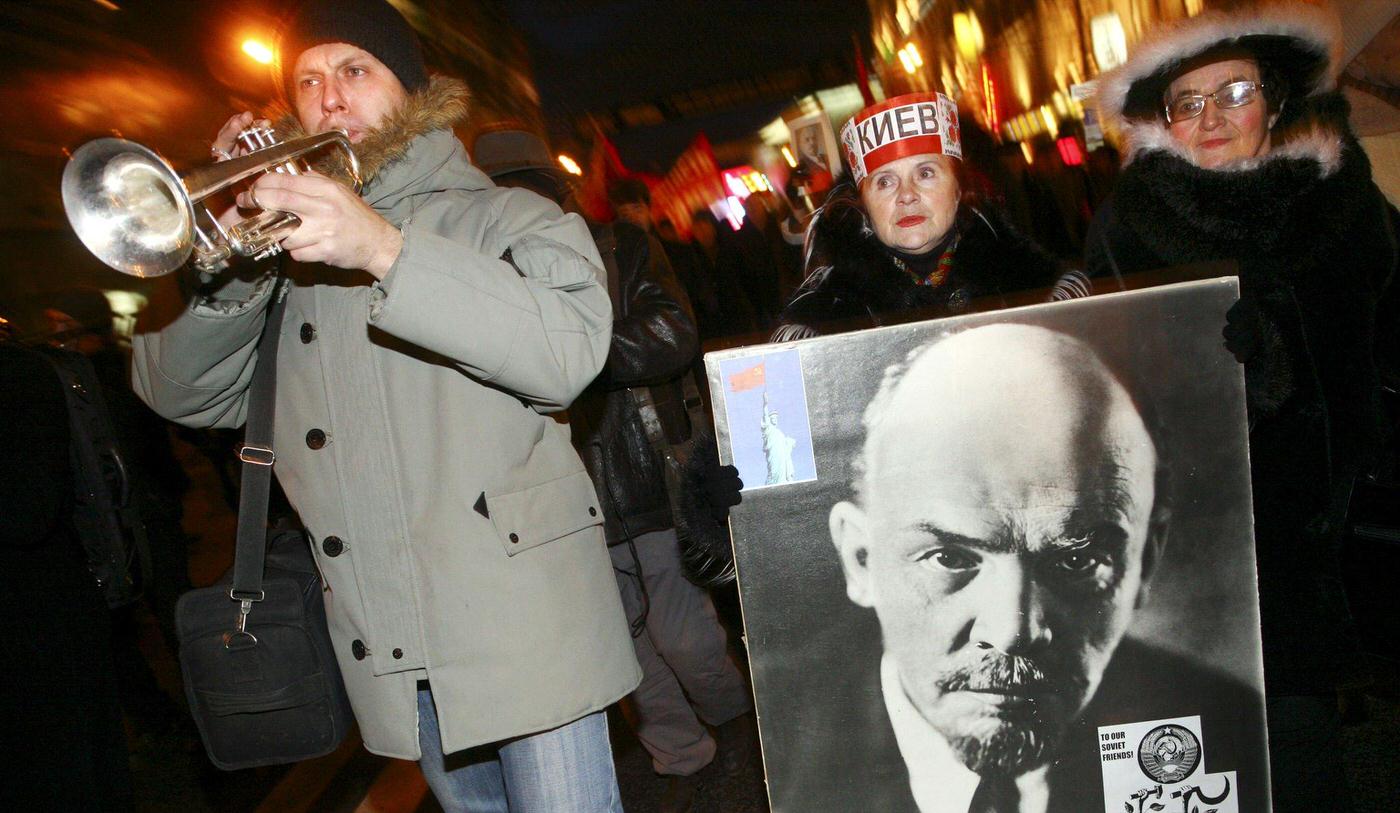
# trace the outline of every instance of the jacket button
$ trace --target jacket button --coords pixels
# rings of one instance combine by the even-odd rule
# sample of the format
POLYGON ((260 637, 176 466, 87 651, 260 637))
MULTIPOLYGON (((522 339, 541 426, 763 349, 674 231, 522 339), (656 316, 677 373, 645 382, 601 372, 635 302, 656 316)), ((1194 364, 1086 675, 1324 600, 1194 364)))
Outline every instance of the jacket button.
POLYGON ((316 332, 315 327, 309 322, 304 322, 300 327, 299 335, 300 339, 303 344, 309 344, 314 340, 316 332))
POLYGON ((361 640, 357 639, 353 641, 351 646, 352 654, 356 660, 362 660, 367 656, 368 652, 367 648, 361 640))
POLYGON ((305 440, 308 447, 314 450, 319 450, 325 445, 327 437, 325 432, 318 428, 314 428, 307 432, 305 440))
POLYGON ((392 652, 393 657, 396 659, 402 659, 403 655, 403 650, 400 648, 395 648, 392 652))
POLYGON ((336 557, 342 553, 345 547, 343 540, 335 536, 327 536, 323 542, 323 551, 327 556, 336 557))
POLYGON ((596 507, 590 507, 588 510, 590 516, 597 517, 597 511, 596 507))
POLYGON ((509 539, 513 544, 519 542, 519 538, 517 534, 513 532, 509 534, 509 539))

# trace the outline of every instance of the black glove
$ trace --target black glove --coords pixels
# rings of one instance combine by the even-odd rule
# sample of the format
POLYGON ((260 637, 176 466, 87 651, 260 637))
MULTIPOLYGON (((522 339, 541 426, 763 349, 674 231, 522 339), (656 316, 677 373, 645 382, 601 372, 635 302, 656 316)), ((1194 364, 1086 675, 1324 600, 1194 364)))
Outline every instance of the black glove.
POLYGON ((741 491, 744 485, 734 465, 719 465, 718 460, 706 460, 706 467, 703 472, 702 491, 710 513, 716 523, 724 524, 727 520, 730 509, 742 501, 741 491))
POLYGON ((1245 364, 1256 355, 1262 343, 1263 333, 1262 316, 1257 306, 1252 298, 1241 298, 1228 309, 1226 316, 1227 323, 1222 330, 1225 346, 1240 364, 1245 364))
POLYGON ((735 466, 720 466, 715 439, 708 431, 697 432, 692 454, 682 469, 682 487, 677 497, 678 504, 675 514, 685 573, 693 583, 706 588, 727 584, 735 579, 733 551, 727 525, 729 509, 740 503, 742 484, 735 466))

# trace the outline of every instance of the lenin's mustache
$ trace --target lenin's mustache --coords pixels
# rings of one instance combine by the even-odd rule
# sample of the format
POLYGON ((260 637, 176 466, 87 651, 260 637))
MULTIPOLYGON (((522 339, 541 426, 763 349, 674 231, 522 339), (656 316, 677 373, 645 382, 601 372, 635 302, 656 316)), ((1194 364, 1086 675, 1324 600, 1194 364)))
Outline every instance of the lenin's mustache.
POLYGON ((934 684, 943 692, 972 691, 1031 695, 1062 691, 1072 687, 1079 688, 1087 682, 1082 678, 1067 677, 1061 669, 1048 670, 1029 657, 989 652, 974 663, 957 667, 937 677, 934 684))

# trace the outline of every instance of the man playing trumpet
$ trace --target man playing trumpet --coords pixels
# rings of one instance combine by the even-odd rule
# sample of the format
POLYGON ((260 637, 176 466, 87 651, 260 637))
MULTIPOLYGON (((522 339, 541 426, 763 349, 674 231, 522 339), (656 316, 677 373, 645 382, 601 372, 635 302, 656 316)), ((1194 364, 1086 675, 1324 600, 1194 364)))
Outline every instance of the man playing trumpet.
MULTIPOLYGON (((281 35, 282 81, 293 113, 277 126, 283 137, 343 129, 359 155, 364 188, 358 196, 328 169, 299 175, 267 174, 238 196, 239 207, 293 212, 301 222, 282 242, 288 297, 277 366, 276 475, 313 537, 336 652, 366 747, 377 754, 418 760, 444 809, 535 811, 621 811, 602 709, 634 688, 640 677, 611 573, 596 496, 563 426, 553 420, 598 372, 608 355, 611 315, 598 255, 582 219, 529 192, 497 188, 474 166, 450 128, 466 114, 466 89, 457 80, 427 75, 417 35, 384 0, 311 0, 290 17, 281 35)), ((278 281, 273 265, 241 262, 199 277, 196 295, 142 326, 135 340, 134 388, 160 413, 189 426, 236 427, 244 421, 258 338, 278 281)), ((247 112, 228 120, 212 149, 236 155, 235 136, 255 119, 247 112)))

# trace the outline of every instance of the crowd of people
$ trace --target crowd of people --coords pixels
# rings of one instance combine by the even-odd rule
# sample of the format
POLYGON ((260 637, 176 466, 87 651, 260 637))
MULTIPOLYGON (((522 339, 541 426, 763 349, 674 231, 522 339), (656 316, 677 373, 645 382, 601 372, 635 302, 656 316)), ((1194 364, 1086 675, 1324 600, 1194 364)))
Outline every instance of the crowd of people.
MULTIPOLYGON (((90 302, 54 301, 55 335, 97 366, 144 512, 145 593, 164 628, 188 579, 179 532, 181 479, 163 427, 131 395, 181 427, 234 430, 245 422, 261 336, 273 302, 285 296, 277 374, 275 477, 308 535, 321 575, 332 643, 366 749, 418 763, 444 811, 622 811, 604 710, 627 697, 636 735, 667 784, 662 811, 691 810, 705 766, 737 770, 758 752, 752 696, 708 589, 734 578, 726 518, 743 485, 720 461, 705 425, 701 348, 802 338, 1131 288, 1138 273, 1211 260, 1236 263, 1241 293, 1222 336, 1246 382, 1274 810, 1348 810, 1335 692, 1354 676, 1358 646, 1339 571, 1348 502, 1357 481, 1382 469, 1387 433, 1381 393, 1395 386, 1400 215, 1377 188, 1338 89, 1337 21, 1306 2, 1278 3, 1256 14, 1207 13, 1151 35, 1099 83, 1099 110, 1121 145, 1122 174, 1089 228, 1082 260, 1047 252, 1002 210, 961 146, 956 103, 941 92, 906 94, 862 110, 843 128, 844 164, 808 219, 771 191, 750 195, 740 229, 699 210, 682 236, 673 222, 653 219, 649 188, 633 178, 609 186, 614 223, 587 223, 547 143, 516 126, 486 127, 469 150, 452 131, 471 113, 462 81, 429 73, 415 30, 384 0, 308 0, 282 26, 284 111, 264 121, 289 136, 343 129, 359 157, 363 191, 355 192, 332 171, 264 175, 219 217, 226 226, 261 208, 299 216, 280 257, 169 276, 137 323, 127 373, 90 302), (883 115, 941 125, 872 145, 860 129, 883 115)), ((5 612, 6 641, 61 636, 72 648, 21 647, 33 691, 16 721, 35 766, 13 809, 130 809, 133 802, 117 702, 147 691, 119 601, 110 616, 87 570, 74 496, 83 492, 59 368, 35 349, 0 341, 1 412, 20 429, 0 436, 4 480, 3 573, 19 613, 5 612)), ((241 112, 215 135, 214 155, 239 157, 236 134, 261 119, 241 112)), ((1026 804, 969 800, 975 810, 1046 811, 1026 804)))

